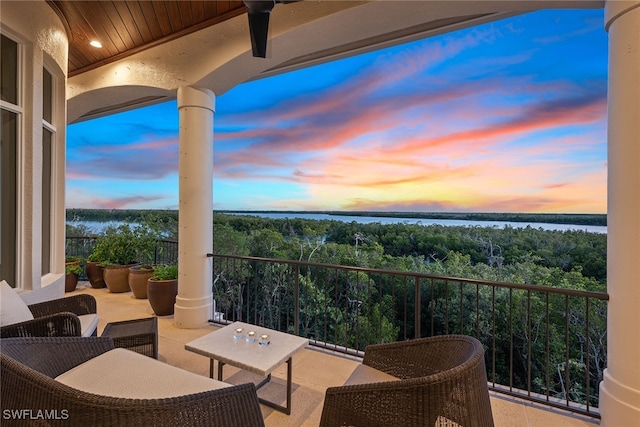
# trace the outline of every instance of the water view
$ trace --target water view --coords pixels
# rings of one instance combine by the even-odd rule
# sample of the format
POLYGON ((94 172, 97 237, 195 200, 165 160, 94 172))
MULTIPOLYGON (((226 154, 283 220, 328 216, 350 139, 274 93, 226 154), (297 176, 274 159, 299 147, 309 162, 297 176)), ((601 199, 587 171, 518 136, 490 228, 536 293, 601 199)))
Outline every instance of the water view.
POLYGON ((528 227, 552 231, 563 231, 578 230, 587 232, 607 234, 607 226, 602 226, 532 222, 487 221, 415 218, 407 217, 391 217, 371 216, 341 215, 314 213, 275 213, 277 212, 265 213, 227 212, 227 214, 260 216, 264 218, 277 219, 296 218, 312 220, 335 220, 345 222, 355 222, 365 224, 375 223, 388 224, 415 224, 427 226, 431 225, 454 226, 477 227, 489 227, 501 229, 508 227, 515 228, 524 228, 528 227))
MULTIPOLYGON (((511 228, 531 228, 549 231, 580 231, 603 234, 607 234, 607 226, 576 224, 566 224, 535 222, 495 221, 473 220, 439 219, 400 217, 392 217, 349 215, 341 215, 322 213, 294 213, 288 212, 284 213, 272 212, 259 213, 235 212, 225 212, 226 214, 255 216, 263 218, 278 219, 296 218, 310 220, 334 220, 348 223, 353 222, 364 224, 379 223, 384 225, 391 224, 414 224, 426 226, 432 225, 474 227, 489 227, 498 229, 511 228)), ((95 221, 74 220, 66 222, 69 226, 85 226, 90 233, 99 233, 109 226, 117 226, 127 223, 126 221, 95 221)))

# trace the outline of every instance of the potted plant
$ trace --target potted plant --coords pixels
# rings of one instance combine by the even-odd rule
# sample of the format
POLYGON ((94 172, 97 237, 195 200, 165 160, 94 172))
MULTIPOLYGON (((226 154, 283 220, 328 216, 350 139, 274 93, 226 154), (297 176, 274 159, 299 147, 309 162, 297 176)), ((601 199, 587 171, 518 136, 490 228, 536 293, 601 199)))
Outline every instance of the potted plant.
POLYGON ((110 292, 118 293, 130 291, 129 278, 129 267, 152 260, 156 242, 156 233, 147 227, 140 225, 123 224, 117 227, 113 226, 106 228, 104 234, 97 239, 91 258, 95 260, 99 260, 103 270, 104 281, 110 292))
POLYGON ((82 274, 82 268, 80 265, 82 261, 82 258, 75 256, 66 256, 65 261, 65 292, 71 292, 75 290, 77 285, 78 280, 78 276, 82 274))
POLYGON ((133 248, 132 233, 128 225, 125 224, 118 227, 111 226, 106 229, 104 234, 97 239, 91 258, 98 261, 103 270, 103 276, 105 284, 111 293, 120 293, 130 291, 128 280, 128 268, 132 265, 136 264, 135 259, 135 251, 133 248))
POLYGON ((178 269, 177 265, 160 265, 155 267, 153 272, 147 282, 147 296, 150 304, 156 315, 161 316, 170 315, 174 313, 174 307, 178 290, 178 269))
POLYGON ((103 272, 103 267, 99 258, 99 254, 94 251, 87 259, 85 267, 86 274, 92 288, 96 288, 97 289, 107 287, 104 281, 103 272))
POLYGON ((129 274, 128 279, 131 290, 135 298, 140 299, 147 299, 147 282, 149 278, 150 278, 154 271, 154 265, 137 265, 135 266, 129 267, 129 274))

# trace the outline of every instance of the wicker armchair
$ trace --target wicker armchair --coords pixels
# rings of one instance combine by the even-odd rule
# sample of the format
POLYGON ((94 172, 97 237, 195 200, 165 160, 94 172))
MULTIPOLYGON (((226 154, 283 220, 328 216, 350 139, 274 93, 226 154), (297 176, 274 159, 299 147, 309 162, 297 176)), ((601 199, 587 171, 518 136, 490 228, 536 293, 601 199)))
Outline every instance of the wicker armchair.
POLYGON ((365 347, 363 364, 400 379, 393 381, 340 386, 327 388, 320 426, 411 426, 458 425, 466 427, 482 427, 493 426, 493 421, 484 361, 484 349, 476 338, 460 335, 447 335, 365 347))
MULTIPOLYGON (((244 426, 251 427, 264 425, 255 386, 250 383, 182 396, 156 399, 131 399, 102 396, 84 392, 58 382, 54 378, 80 364, 114 348, 111 338, 84 338, 80 337, 48 338, 3 338, 0 342, 1 371, 0 376, 2 391, 0 402, 4 414, 18 414, 34 416, 40 411, 49 411, 47 420, 36 420, 37 425, 110 426, 165 426, 169 427, 184 426, 226 426, 231 427, 244 426)), ((2 425, 25 425, 25 419, 20 420, 13 417, 5 417, 2 425)))
MULTIPOLYGON (((0 328, 0 338, 19 337, 23 337, 32 336, 36 337, 59 336, 81 336, 81 324, 78 316, 97 313, 96 301, 93 296, 86 294, 80 294, 71 296, 29 305, 27 306, 33 315, 34 319, 10 325, 4 326, 0 328)), ((97 331, 92 334, 96 335, 97 331)))

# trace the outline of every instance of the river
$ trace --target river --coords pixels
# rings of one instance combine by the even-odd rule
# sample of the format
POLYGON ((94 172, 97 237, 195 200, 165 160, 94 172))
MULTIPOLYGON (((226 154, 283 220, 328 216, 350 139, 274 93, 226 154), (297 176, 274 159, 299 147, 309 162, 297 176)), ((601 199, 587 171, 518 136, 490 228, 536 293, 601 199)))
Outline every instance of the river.
MULTIPOLYGON (((296 218, 314 220, 332 220, 368 224, 377 222, 383 224, 397 224, 401 223, 408 224, 454 226, 477 227, 489 227, 501 229, 506 227, 517 228, 524 228, 528 226, 532 228, 554 231, 565 231, 576 230, 603 234, 607 234, 607 226, 601 226, 564 224, 525 222, 483 221, 414 218, 366 216, 336 215, 313 213, 256 213, 234 212, 224 212, 227 214, 255 216, 274 219, 296 218)), ((117 226, 125 223, 114 221, 107 222, 97 221, 75 221, 66 223, 73 226, 84 225, 92 232, 99 233, 109 225, 117 226)))
POLYGON ((367 216, 336 215, 313 213, 256 213, 234 212, 224 212, 228 214, 255 216, 274 219, 297 218, 315 220, 334 220, 346 222, 354 222, 366 224, 374 223, 378 222, 382 224, 397 224, 402 223, 406 224, 455 226, 478 227, 490 227, 502 229, 506 227, 517 228, 525 228, 529 225, 531 228, 555 231, 562 231, 577 230, 595 233, 607 234, 607 226, 580 225, 526 222, 481 221, 460 220, 415 218, 367 216))

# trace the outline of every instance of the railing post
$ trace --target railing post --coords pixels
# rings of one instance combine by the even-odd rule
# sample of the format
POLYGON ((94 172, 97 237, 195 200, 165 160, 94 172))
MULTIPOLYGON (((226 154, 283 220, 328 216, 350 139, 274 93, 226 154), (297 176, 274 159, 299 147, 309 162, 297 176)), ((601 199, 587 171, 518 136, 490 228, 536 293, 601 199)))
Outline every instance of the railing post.
POLYGON ((414 322, 414 338, 420 338, 421 336, 420 322, 421 318, 421 301, 420 279, 417 275, 414 280, 415 307, 414 312, 415 310, 414 317, 415 315, 414 322))
POLYGON ((299 321, 300 309, 299 302, 300 304, 299 297, 299 282, 300 268, 297 263, 295 266, 295 276, 294 281, 295 279, 294 290, 294 335, 299 336, 299 321))

